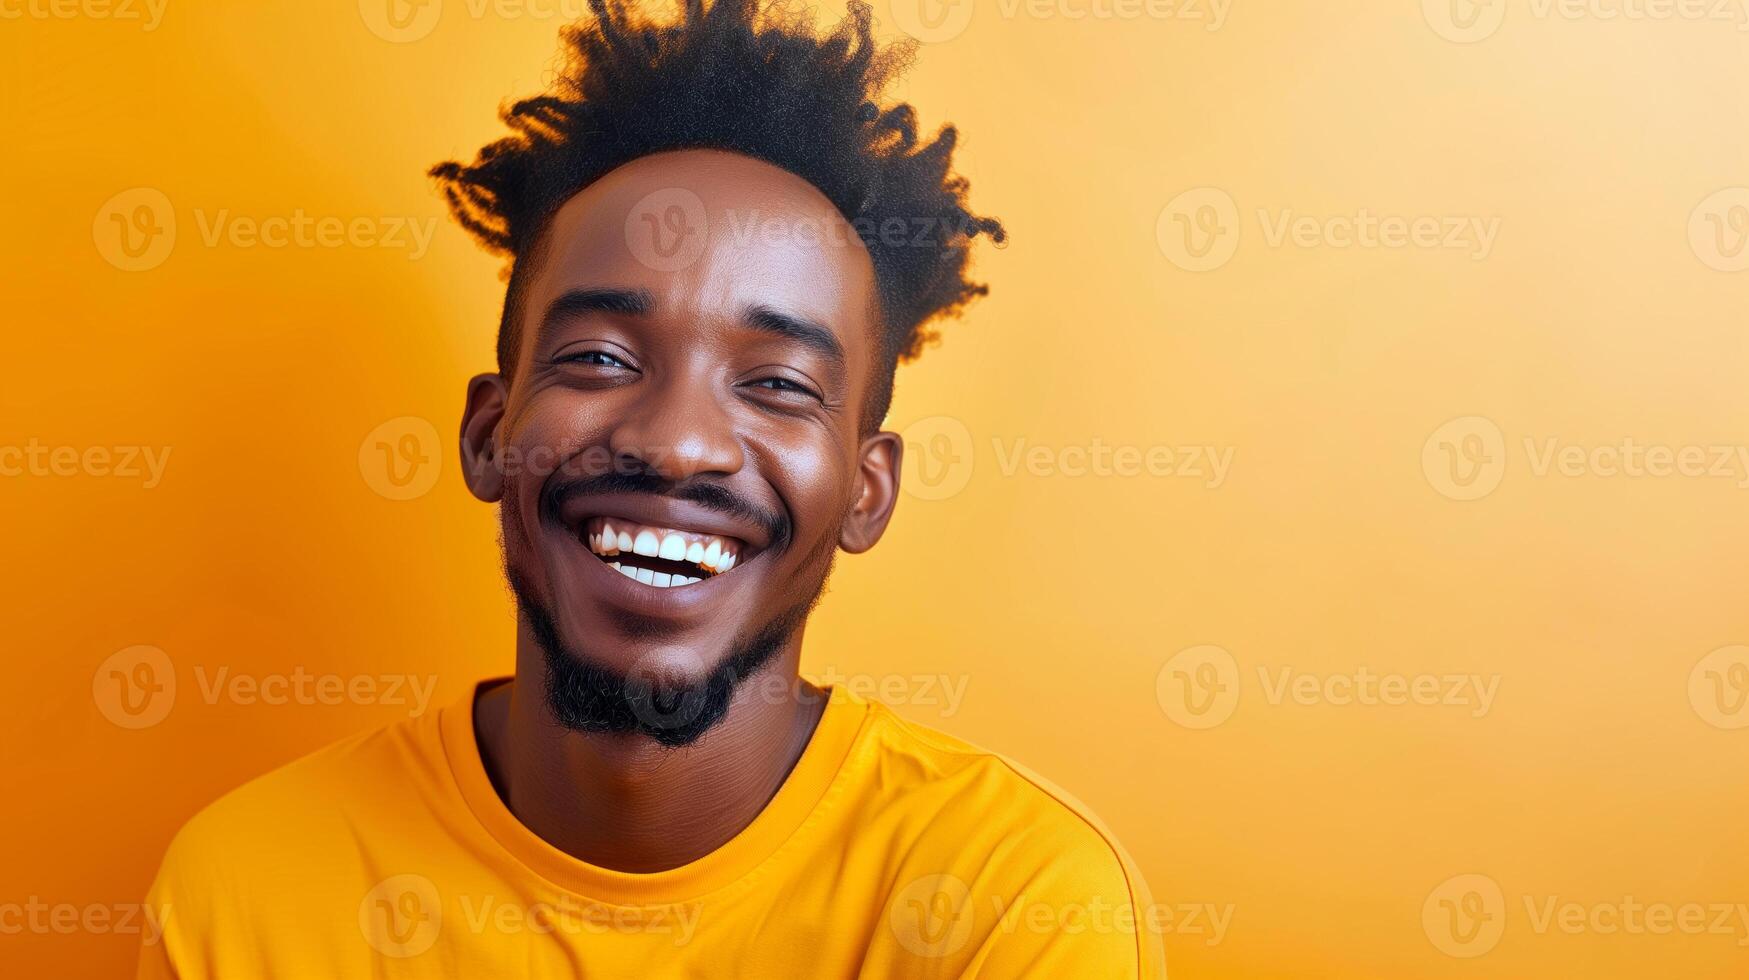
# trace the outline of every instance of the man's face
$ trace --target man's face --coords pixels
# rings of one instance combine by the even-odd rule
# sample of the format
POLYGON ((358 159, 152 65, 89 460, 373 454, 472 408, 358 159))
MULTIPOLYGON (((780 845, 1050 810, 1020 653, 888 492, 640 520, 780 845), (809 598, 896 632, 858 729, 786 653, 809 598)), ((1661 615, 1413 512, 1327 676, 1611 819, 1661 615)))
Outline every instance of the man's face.
POLYGON ((863 409, 879 358, 875 280, 869 255, 832 204, 802 179, 759 161, 718 151, 694 150, 644 157, 607 174, 558 209, 524 277, 514 377, 482 375, 471 386, 462 442, 471 488, 484 499, 500 500, 506 568, 542 643, 611 675, 693 684, 752 647, 781 645, 821 590, 837 548, 862 551, 877 541, 894 504, 899 449, 891 433, 861 437, 863 409))

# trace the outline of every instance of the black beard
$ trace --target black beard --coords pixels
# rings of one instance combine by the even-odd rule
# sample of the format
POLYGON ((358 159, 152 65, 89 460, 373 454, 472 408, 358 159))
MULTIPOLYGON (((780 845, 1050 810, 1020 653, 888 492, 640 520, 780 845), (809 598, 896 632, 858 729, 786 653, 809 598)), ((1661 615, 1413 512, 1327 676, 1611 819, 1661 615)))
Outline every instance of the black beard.
POLYGON ((507 577, 520 609, 544 655, 547 703, 557 723, 570 730, 585 733, 641 734, 668 748, 688 746, 718 724, 726 714, 738 686, 764 669, 804 622, 822 594, 831 568, 830 557, 808 599, 791 607, 745 640, 736 642, 727 656, 702 679, 690 682, 678 677, 630 677, 616 672, 564 643, 549 609, 515 570, 507 568, 507 577))

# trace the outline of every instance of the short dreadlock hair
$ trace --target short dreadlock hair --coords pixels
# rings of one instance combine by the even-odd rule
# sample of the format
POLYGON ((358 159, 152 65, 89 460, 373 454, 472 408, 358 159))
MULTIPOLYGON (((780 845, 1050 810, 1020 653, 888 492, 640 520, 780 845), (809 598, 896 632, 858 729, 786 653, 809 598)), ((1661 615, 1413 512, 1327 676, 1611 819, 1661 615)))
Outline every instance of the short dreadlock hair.
POLYGON ((935 335, 928 325, 989 291, 966 277, 970 242, 981 234, 1003 244, 1006 235, 999 221, 966 210, 967 180, 951 171, 957 131, 946 125, 931 140, 919 142, 915 110, 908 104, 882 104, 882 91, 911 61, 914 43, 879 44, 872 38, 869 6, 853 0, 846 20, 822 37, 807 14, 745 0, 687 0, 676 23, 658 23, 635 13, 621 0, 589 0, 594 15, 563 31, 567 61, 549 94, 514 102, 499 113, 514 133, 482 148, 473 164, 448 161, 431 169, 458 221, 488 249, 509 255, 508 285, 497 345, 498 370, 508 375, 515 365, 523 259, 536 249, 551 217, 566 200, 622 164, 654 153, 710 147, 765 161, 811 183, 832 202, 862 240, 872 259, 881 308, 882 357, 863 425, 871 430, 888 410, 897 363, 914 358, 935 335))

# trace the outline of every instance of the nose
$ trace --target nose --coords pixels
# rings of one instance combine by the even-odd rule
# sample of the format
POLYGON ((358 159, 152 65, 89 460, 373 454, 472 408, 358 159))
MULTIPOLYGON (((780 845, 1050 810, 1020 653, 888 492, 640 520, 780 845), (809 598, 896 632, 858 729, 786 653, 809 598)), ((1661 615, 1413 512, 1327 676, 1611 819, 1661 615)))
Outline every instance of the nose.
POLYGON ((621 470, 631 472, 647 472, 675 482, 706 474, 722 475, 737 472, 744 463, 744 453, 729 415, 704 378, 678 374, 667 379, 647 381, 642 394, 611 433, 608 446, 621 470))

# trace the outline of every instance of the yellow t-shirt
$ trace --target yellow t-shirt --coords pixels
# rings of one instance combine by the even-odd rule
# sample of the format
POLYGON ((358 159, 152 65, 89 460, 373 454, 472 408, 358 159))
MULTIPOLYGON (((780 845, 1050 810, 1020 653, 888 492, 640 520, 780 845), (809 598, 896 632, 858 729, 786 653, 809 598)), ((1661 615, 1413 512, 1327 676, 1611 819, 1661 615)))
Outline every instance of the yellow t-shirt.
POLYGON ((670 871, 634 875, 591 866, 549 845, 520 824, 497 796, 482 764, 473 729, 473 692, 456 704, 329 747, 241 787, 196 815, 173 840, 148 900, 166 916, 164 936, 142 949, 140 977, 231 980, 435 977, 750 978, 885 977, 1163 978, 1163 956, 1146 889, 1130 860, 1102 827, 1062 793, 999 757, 900 719, 888 709, 834 690, 810 743, 784 785, 750 826, 712 854, 670 871))

